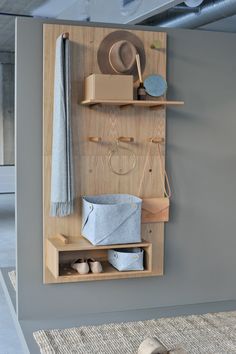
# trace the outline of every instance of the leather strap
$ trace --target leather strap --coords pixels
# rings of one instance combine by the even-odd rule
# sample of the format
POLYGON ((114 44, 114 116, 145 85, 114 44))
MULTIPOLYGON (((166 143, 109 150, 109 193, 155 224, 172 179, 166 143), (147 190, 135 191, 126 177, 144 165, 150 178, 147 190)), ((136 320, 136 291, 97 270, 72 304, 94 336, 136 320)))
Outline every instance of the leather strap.
MULTIPOLYGON (((162 181, 163 188, 164 194, 165 197, 170 198, 172 194, 171 191, 169 180, 167 173, 164 167, 164 163, 161 154, 161 148, 160 143, 157 143, 158 153, 159 160, 160 166, 160 173, 162 181), (166 188, 167 185, 167 190, 166 188)), ((145 174, 146 172, 148 161, 150 157, 151 150, 152 144, 152 139, 150 139, 150 140, 146 157, 145 161, 142 175, 139 186, 138 193, 139 197, 141 195, 141 191, 145 174)))
POLYGON ((160 143, 157 143, 159 157, 160 165, 160 169, 163 186, 164 194, 167 198, 170 198, 172 193, 171 190, 169 180, 166 169, 164 167, 164 163, 162 158, 161 151, 160 143), (167 189, 166 191, 166 187, 167 185, 167 189))

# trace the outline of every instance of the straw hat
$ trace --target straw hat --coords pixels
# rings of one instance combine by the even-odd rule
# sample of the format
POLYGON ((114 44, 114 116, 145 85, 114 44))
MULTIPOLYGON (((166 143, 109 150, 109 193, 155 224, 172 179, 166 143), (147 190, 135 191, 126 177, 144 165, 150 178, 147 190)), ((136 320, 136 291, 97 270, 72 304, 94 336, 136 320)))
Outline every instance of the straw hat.
POLYGON ((98 64, 100 69, 102 73, 107 74, 120 74, 133 75, 135 80, 137 79, 138 75, 136 63, 136 54, 139 54, 140 58, 141 67, 142 71, 144 70, 146 61, 145 56, 145 51, 141 40, 137 36, 130 32, 121 30, 112 32, 105 37, 102 41, 98 49, 97 56, 98 64))

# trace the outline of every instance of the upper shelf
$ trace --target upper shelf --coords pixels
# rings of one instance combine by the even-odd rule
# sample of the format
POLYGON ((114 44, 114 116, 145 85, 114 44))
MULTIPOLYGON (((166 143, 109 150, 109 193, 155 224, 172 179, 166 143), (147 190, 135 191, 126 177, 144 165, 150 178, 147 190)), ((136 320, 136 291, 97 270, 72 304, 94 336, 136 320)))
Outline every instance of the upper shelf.
POLYGON ((99 250, 103 249, 108 250, 106 249, 123 248, 145 247, 149 247, 151 244, 150 242, 143 240, 139 243, 126 244, 106 245, 99 245, 95 246, 93 245, 83 237, 69 237, 68 240, 69 241, 67 244, 63 244, 61 240, 55 237, 56 238, 52 238, 48 239, 48 242, 52 244, 53 247, 57 249, 57 251, 61 252, 62 251, 76 251, 95 250, 99 250))
POLYGON ((155 108, 162 106, 170 106, 175 105, 177 106, 182 105, 185 103, 182 101, 174 101, 158 100, 160 101, 148 100, 143 101, 141 100, 85 100, 81 102, 81 104, 86 106, 105 105, 113 105, 122 107, 131 106, 155 108))

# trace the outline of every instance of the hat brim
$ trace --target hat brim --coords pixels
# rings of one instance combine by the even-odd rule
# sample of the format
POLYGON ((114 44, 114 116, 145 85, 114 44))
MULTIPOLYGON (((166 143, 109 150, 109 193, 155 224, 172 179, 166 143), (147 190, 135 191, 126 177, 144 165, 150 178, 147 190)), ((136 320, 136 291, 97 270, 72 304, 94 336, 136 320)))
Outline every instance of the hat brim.
MULTIPOLYGON (((143 72, 145 68, 146 60, 145 52, 143 44, 141 40, 134 34, 130 32, 126 31, 114 31, 107 35, 102 41, 98 49, 97 53, 97 57, 98 65, 100 69, 103 74, 118 74, 112 67, 109 61, 109 52, 112 45, 118 41, 122 40, 126 40, 132 43, 135 47, 140 57, 141 71, 143 72)), ((137 66, 134 64, 131 69, 119 74, 132 75, 133 75, 135 81, 137 80, 138 76, 137 66)))

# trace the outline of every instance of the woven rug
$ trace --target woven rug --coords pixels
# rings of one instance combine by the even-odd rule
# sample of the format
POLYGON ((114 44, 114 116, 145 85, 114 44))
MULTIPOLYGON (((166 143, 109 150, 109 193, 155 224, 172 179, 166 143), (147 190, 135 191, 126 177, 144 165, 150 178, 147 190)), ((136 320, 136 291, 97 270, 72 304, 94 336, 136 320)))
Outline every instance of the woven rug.
POLYGON ((16 291, 16 271, 14 270, 9 272, 8 271, 8 275, 10 279, 12 285, 15 291, 16 291))
POLYGON ((166 347, 169 350, 179 345, 189 353, 194 354, 231 354, 236 353, 236 311, 232 312, 225 312, 200 315, 196 315, 168 318, 162 318, 157 320, 153 320, 95 326, 88 326, 59 330, 40 330, 34 333, 34 337, 40 348, 41 353, 46 354, 137 354, 138 347, 145 338, 150 337, 155 337, 161 341, 166 347))

